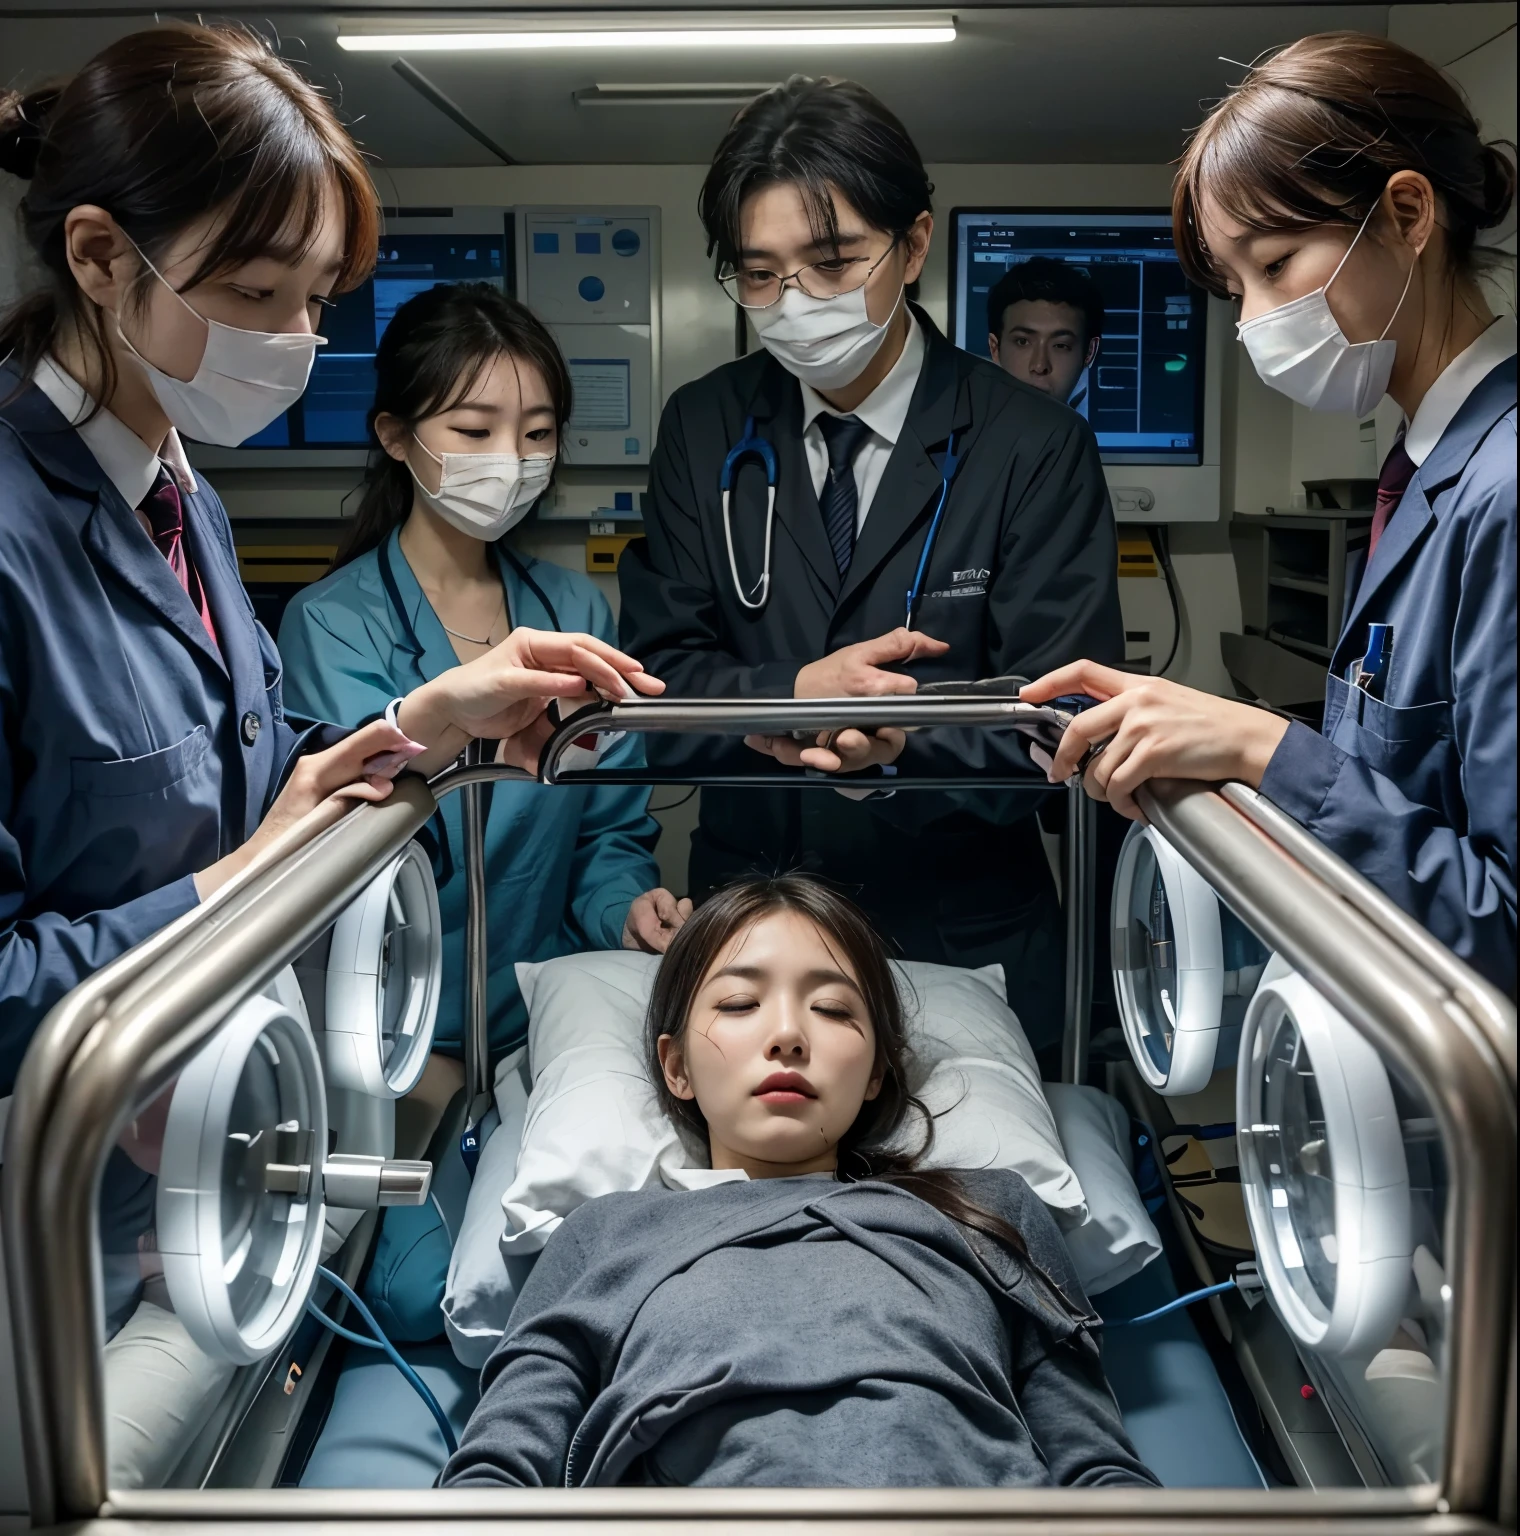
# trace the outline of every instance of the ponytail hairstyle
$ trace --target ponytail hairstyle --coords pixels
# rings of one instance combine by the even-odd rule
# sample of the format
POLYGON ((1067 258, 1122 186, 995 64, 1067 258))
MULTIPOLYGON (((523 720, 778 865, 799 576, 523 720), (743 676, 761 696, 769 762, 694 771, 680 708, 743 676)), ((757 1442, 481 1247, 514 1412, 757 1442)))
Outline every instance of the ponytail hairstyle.
POLYGON ((646 1019, 646 1064, 661 1106, 675 1124, 706 1144, 708 1127, 696 1100, 680 1099, 670 1091, 659 1061, 658 1042, 663 1034, 682 1041, 698 991, 730 942, 760 919, 776 913, 793 913, 812 922, 842 965, 854 973, 873 1027, 881 1086, 878 1096, 864 1102, 855 1121, 838 1143, 838 1179, 843 1182, 870 1180, 896 1185, 917 1196, 957 1223, 988 1236, 1028 1261, 1027 1248, 1019 1231, 1002 1217, 970 1200, 955 1172, 921 1168, 934 1139, 933 1118, 907 1085, 906 1070, 910 1055, 902 999, 884 943, 860 908, 825 884, 799 875, 744 880, 727 886, 705 901, 677 932, 656 973, 646 1019), (925 1127, 922 1144, 912 1152, 897 1149, 898 1134, 914 1112, 925 1127))
POLYGON ((739 111, 719 145, 699 195, 699 213, 708 241, 708 255, 716 253, 719 268, 739 265, 741 205, 752 192, 780 183, 794 184, 802 199, 815 240, 824 248, 837 247, 838 229, 832 194, 836 190, 874 227, 902 239, 922 213, 932 211, 933 187, 920 154, 902 123, 876 96, 854 81, 797 75, 761 94, 739 111))
POLYGON ((1180 162, 1173 193, 1173 236, 1186 277, 1217 296, 1226 297, 1226 285, 1201 235, 1198 212, 1205 200, 1252 230, 1274 233, 1342 224, 1357 228, 1368 217, 1394 173, 1408 169, 1424 175, 1438 196, 1448 262, 1457 279, 1472 278, 1482 254, 1474 250, 1477 234, 1504 223, 1515 197, 1515 162, 1495 143, 1483 143, 1477 122, 1458 87, 1434 65, 1386 38, 1341 31, 1302 38, 1252 69, 1194 133, 1180 162))
MULTIPOLYGON (((0 169, 30 182, 18 209, 24 234, 48 281, 0 318, 0 351, 27 380, 66 326, 78 332, 103 381, 96 409, 114 393, 115 372, 99 309, 82 295, 68 265, 64 222, 73 208, 90 203, 106 210, 155 267, 185 228, 211 212, 221 217, 185 290, 259 256, 298 261, 318 233, 325 194, 334 193, 345 221, 345 256, 335 289, 344 292, 364 281, 375 261, 380 212, 365 162, 325 97, 253 32, 239 27, 173 26, 133 33, 106 47, 69 80, 22 94, 0 91, 0 169)), ((140 303, 141 285, 128 298, 140 303)))
POLYGON ((572 409, 572 387, 567 365, 552 335, 530 310, 489 282, 438 285, 420 292, 399 307, 383 333, 375 355, 376 394, 367 418, 370 456, 354 521, 333 562, 335 569, 383 543, 393 529, 404 523, 413 505, 414 483, 409 465, 390 456, 381 445, 374 425, 378 416, 386 413, 413 431, 421 421, 462 404, 494 360, 503 355, 537 370, 546 384, 561 441, 572 409))

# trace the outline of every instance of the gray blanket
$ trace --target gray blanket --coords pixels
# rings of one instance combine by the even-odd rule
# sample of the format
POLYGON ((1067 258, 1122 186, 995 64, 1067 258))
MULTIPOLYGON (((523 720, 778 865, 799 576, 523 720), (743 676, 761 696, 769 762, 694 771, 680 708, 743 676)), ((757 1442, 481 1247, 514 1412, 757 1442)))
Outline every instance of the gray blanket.
POLYGON ((1061 1238, 1045 1207, 1015 1172, 964 1174, 968 1194, 1022 1231, 1031 1263, 956 1224, 915 1196, 891 1185, 799 1178, 723 1184, 703 1191, 650 1190, 595 1199, 572 1214, 548 1242, 484 1371, 482 1399, 440 1481, 443 1486, 587 1486, 634 1482, 718 1486, 1098 1486, 1154 1483, 1127 1439, 1089 1327, 1091 1314, 1061 1238))

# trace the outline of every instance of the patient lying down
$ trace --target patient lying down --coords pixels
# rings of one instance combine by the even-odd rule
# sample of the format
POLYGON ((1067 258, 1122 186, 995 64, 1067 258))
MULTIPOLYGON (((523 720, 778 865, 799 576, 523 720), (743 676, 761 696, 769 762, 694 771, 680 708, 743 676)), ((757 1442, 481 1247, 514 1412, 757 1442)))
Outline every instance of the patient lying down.
POLYGON ((440 1481, 445 1486, 593 1485, 1092 1486, 1154 1483, 1128 1441, 1101 1366, 1090 1312, 1054 1221, 1017 1172, 915 1172, 916 1156, 895 1151, 912 1106, 904 1086, 905 1022, 883 944, 852 904, 812 881, 784 878, 735 885, 702 905, 673 941, 655 981, 647 1023, 652 1072, 669 1115, 709 1143, 712 1167, 731 1177, 699 1190, 652 1189, 594 1199, 571 1214, 548 1242, 483 1373, 483 1397, 440 1481))

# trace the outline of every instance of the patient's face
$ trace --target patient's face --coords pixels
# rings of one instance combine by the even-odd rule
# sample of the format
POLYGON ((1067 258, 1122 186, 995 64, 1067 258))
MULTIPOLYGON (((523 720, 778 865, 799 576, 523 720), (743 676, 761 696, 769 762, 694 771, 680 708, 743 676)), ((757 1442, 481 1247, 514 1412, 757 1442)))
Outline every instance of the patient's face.
POLYGON ((881 1091, 874 1030, 851 967, 809 920, 791 912, 763 917, 729 943, 699 988, 683 1039, 661 1036, 660 1055, 668 1085, 679 1098, 695 1099, 709 1126, 713 1168, 742 1168, 756 1179, 835 1169, 837 1143, 854 1122, 864 1101, 881 1091))

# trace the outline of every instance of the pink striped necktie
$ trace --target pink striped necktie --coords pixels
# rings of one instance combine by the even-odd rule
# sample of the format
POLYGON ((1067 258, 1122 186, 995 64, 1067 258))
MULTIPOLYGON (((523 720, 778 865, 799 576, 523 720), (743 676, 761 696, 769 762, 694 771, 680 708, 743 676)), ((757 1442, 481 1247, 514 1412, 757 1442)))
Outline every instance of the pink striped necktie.
POLYGON ((210 608, 203 586, 187 552, 184 535, 183 510, 179 489, 167 470, 161 468, 157 480, 139 509, 149 522, 154 543, 169 565, 171 570, 197 610, 207 633, 214 646, 218 643, 210 608))

